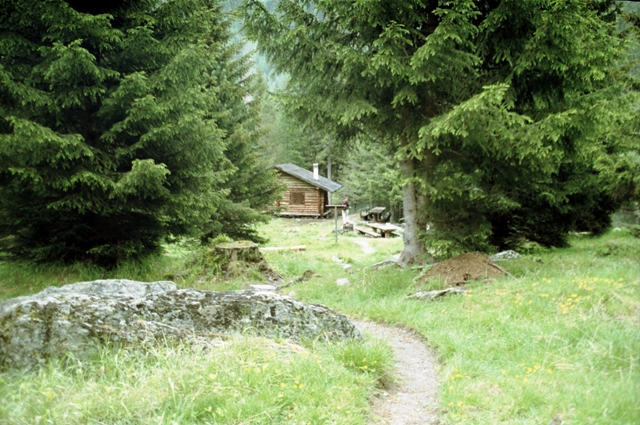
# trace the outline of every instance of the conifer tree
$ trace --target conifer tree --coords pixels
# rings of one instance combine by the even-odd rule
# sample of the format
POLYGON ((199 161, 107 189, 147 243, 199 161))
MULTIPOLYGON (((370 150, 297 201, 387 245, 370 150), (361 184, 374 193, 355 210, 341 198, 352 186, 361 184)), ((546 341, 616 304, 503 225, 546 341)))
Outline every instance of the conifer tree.
POLYGON ((228 26, 216 0, 123 0, 111 2, 0 0, 0 238, 12 252, 41 260, 63 260, 87 259, 105 264, 155 251, 166 236, 199 235, 220 209, 230 202, 227 185, 237 169, 225 152, 231 152, 240 136, 241 120, 226 122, 242 105, 234 91, 240 79, 224 74, 230 62, 228 26))
POLYGON ((290 73, 288 91, 295 100, 300 119, 345 140, 366 137, 394 151, 403 176, 403 199, 406 228, 403 261, 408 262, 425 255, 428 243, 432 255, 447 255, 467 249, 491 249, 525 238, 549 245, 564 245, 566 231, 583 225, 601 232, 618 203, 607 188, 606 175, 598 170, 595 159, 606 157, 611 150, 609 134, 620 123, 631 102, 618 66, 624 47, 616 35, 612 1, 456 0, 367 1, 323 0, 282 0, 272 13, 257 0, 245 0, 246 32, 279 71, 290 73), (433 226, 424 240, 427 221, 433 226))

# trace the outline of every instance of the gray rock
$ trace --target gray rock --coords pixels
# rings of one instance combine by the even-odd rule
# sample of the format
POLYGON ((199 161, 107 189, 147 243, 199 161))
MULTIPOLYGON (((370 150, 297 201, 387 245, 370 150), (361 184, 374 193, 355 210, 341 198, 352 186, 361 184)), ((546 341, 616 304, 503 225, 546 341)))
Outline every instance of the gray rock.
POLYGON ((4 366, 26 368, 45 362, 49 358, 71 353, 80 358, 91 353, 106 340, 115 343, 152 343, 158 340, 184 340, 205 346, 225 334, 238 333, 294 339, 319 337, 335 340, 360 337, 360 333, 346 317, 320 305, 305 304, 272 291, 252 290, 221 292, 187 289, 178 290, 173 282, 158 282, 146 283, 123 280, 104 280, 92 282, 83 282, 56 288, 49 288, 33 296, 16 298, 0 303, 0 363, 4 366))
POLYGON ((349 285, 350 282, 348 278, 340 278, 336 280, 336 284, 339 286, 345 286, 349 285))
POLYGON ((493 261, 502 261, 520 258, 522 256, 516 252, 512 250, 508 250, 495 254, 489 258, 493 261))

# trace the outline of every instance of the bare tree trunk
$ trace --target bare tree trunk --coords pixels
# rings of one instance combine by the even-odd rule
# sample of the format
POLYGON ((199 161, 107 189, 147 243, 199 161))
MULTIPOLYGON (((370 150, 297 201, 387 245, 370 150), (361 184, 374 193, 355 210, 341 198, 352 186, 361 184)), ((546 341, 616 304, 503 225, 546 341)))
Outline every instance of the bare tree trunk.
POLYGON ((420 208, 428 202, 428 197, 420 193, 415 183, 412 178, 415 176, 415 164, 413 159, 407 158, 402 160, 400 165, 403 177, 409 179, 407 184, 403 186, 402 190, 403 196, 403 209, 405 222, 404 235, 404 248, 399 261, 403 264, 407 265, 423 261, 431 263, 434 259, 427 252, 424 245, 419 239, 419 234, 426 230, 426 217, 421 217, 420 208))

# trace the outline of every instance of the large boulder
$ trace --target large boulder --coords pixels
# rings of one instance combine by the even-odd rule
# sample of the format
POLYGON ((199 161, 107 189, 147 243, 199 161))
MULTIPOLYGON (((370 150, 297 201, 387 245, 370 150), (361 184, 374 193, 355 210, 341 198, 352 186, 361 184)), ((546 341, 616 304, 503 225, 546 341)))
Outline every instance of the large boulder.
POLYGON ((347 317, 320 305, 305 304, 272 291, 250 290, 220 292, 190 289, 178 290, 173 282, 157 282, 147 283, 124 280, 101 280, 90 282, 83 282, 45 290, 32 296, 10 299, 0 304, 0 363, 6 367, 30 367, 44 362, 49 358, 71 353, 77 357, 85 357, 106 341, 117 343, 152 342, 159 340, 178 339, 205 345, 231 333, 241 333, 298 340, 302 338, 320 338, 335 340, 360 337, 359 332, 347 317))

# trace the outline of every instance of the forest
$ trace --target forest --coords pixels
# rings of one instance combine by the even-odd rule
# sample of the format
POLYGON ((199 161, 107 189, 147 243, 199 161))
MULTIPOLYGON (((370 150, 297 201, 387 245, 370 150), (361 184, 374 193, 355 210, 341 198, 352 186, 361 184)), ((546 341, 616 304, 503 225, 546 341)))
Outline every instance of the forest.
POLYGON ((457 1, 443 6, 432 0, 393 5, 382 2, 217 2, 213 1, 131 2, 122 0, 91 7, 72 1, 32 5, 28 0, 3 2, 2 107, 0 165, 0 239, 3 251, 37 261, 87 261, 107 266, 159 252, 163 243, 185 237, 206 241, 219 236, 259 241, 254 227, 268 218, 261 213, 279 197, 281 189, 268 166, 289 162, 307 169, 316 162, 325 176, 330 161, 334 180, 345 183, 341 195, 348 196, 357 207, 386 206, 405 227, 404 263, 431 261, 474 250, 486 252, 516 247, 528 241, 548 246, 565 246, 568 231, 586 231, 598 235, 610 228, 612 214, 623 208, 637 210, 639 181, 637 92, 638 22, 632 2, 551 2, 549 7, 526 3, 457 1))

